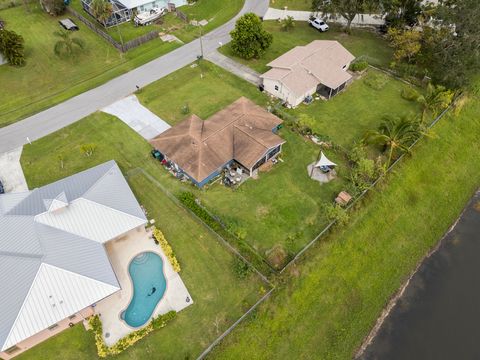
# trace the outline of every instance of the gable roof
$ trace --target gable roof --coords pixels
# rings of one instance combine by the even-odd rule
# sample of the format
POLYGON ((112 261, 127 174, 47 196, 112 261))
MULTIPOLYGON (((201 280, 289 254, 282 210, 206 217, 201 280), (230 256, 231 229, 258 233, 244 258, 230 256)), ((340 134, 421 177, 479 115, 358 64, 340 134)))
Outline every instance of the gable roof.
POLYGON ((0 195, 0 289, 0 352, 90 305, 119 290, 119 285, 108 258, 103 243, 145 223, 145 216, 116 163, 111 161, 29 192, 0 195))
POLYGON ((261 75, 261 77, 279 81, 283 83, 289 89, 295 94, 302 95, 319 83, 321 83, 333 89, 337 88, 351 78, 351 75, 342 68, 356 58, 338 42, 329 40, 316 40, 304 46, 297 46, 268 64, 272 69, 261 75))
POLYGON ((282 138, 273 133, 273 129, 282 123, 281 119, 268 112, 245 97, 242 97, 204 121, 197 116, 193 115, 151 140, 151 144, 174 162, 199 183, 230 161, 234 159, 250 169, 268 150, 285 142, 282 138))

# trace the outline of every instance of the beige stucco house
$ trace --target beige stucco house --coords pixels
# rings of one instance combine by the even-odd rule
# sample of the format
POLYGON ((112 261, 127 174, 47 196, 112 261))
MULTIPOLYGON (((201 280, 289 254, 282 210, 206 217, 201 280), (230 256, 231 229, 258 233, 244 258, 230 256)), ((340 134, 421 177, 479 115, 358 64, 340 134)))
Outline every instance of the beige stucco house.
POLYGON ((328 99, 335 95, 344 88, 352 78, 348 71, 349 66, 355 57, 337 41, 323 40, 316 40, 304 46, 297 46, 268 64, 271 69, 262 75, 264 90, 274 96, 283 100, 290 106, 297 106, 307 97, 317 93, 328 99))

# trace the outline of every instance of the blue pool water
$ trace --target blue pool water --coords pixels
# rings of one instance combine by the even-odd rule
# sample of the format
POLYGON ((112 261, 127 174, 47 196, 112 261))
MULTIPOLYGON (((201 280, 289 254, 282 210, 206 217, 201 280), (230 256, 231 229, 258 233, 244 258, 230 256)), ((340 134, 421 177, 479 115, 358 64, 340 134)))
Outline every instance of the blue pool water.
POLYGON ((139 327, 145 324, 151 317, 155 308, 163 296, 166 289, 166 280, 163 271, 163 262, 160 256, 152 252, 145 252, 136 256, 131 262, 129 266, 129 272, 132 280, 134 293, 131 301, 128 307, 122 314, 123 319, 130 327, 139 327))

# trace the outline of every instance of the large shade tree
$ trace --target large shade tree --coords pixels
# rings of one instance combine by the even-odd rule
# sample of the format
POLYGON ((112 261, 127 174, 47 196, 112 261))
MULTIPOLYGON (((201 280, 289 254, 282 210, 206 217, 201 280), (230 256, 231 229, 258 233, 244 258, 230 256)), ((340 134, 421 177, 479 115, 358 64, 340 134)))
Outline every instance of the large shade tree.
POLYGON ((387 24, 392 27, 402 27, 406 25, 413 26, 417 24, 420 16, 423 14, 423 0, 380 0, 380 5, 383 12, 385 16, 387 24))
POLYGON ((425 65, 430 71, 435 82, 444 84, 450 87, 464 87, 473 84, 473 80, 480 70, 480 6, 478 0, 445 0, 440 3, 434 16, 435 26, 424 28, 424 44, 422 50, 422 59, 425 65))
POLYGON ((239 56, 246 59, 256 58, 260 58, 268 47, 272 44, 273 36, 263 28, 263 24, 260 18, 253 13, 247 13, 238 19, 234 30, 230 34, 232 38, 231 47, 234 53, 239 56))
POLYGON ((356 15, 367 13, 371 13, 379 8, 379 0, 327 0, 329 1, 321 0, 312 0, 312 11, 321 11, 322 13, 326 13, 334 15, 340 15, 345 18, 347 22, 346 27, 347 32, 351 32, 351 25, 356 15))

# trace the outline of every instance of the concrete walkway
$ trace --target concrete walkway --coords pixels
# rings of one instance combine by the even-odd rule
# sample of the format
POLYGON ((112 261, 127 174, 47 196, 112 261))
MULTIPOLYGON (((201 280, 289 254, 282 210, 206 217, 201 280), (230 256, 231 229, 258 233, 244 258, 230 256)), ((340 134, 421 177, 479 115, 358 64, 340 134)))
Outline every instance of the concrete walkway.
POLYGON ((108 106, 102 109, 103 112, 113 115, 117 117, 140 135, 147 140, 151 139, 169 129, 171 126, 148 109, 141 104, 135 95, 131 95, 108 106))
POLYGON ((225 56, 216 50, 206 56, 206 59, 212 62, 218 66, 255 85, 259 85, 261 83, 260 74, 248 67, 244 65, 237 62, 230 58, 225 56))
POLYGON ((28 191, 28 187, 26 181, 20 162, 21 155, 23 148, 22 146, 11 151, 1 154, 0 155, 0 180, 4 186, 5 192, 23 192, 28 191))
MULTIPOLYGON (((307 21, 312 14, 312 12, 308 11, 299 11, 270 8, 269 7, 264 17, 264 20, 274 20, 283 19, 289 16, 293 17, 295 21, 307 21)), ((384 20, 381 16, 366 14, 358 14, 354 19, 351 26, 379 26, 385 24, 384 20)), ((338 23, 344 25, 348 24, 347 23, 346 19, 341 16, 333 17, 328 14, 323 14, 325 15, 321 15, 327 22, 338 23)))
MULTIPOLYGON (((28 142, 27 137, 32 141, 43 137, 75 122, 135 92, 137 86, 144 87, 195 61, 200 52, 200 43, 198 39, 114 79, 98 87, 83 93, 53 107, 6 127, 0 128, 0 153, 20 147, 28 142)), ((267 11, 269 0, 246 0, 244 6, 239 14, 228 22, 203 37, 203 47, 205 56, 210 54, 223 44, 227 43, 231 40, 229 32, 234 28, 237 18, 247 12, 253 12, 261 16, 267 11)))

